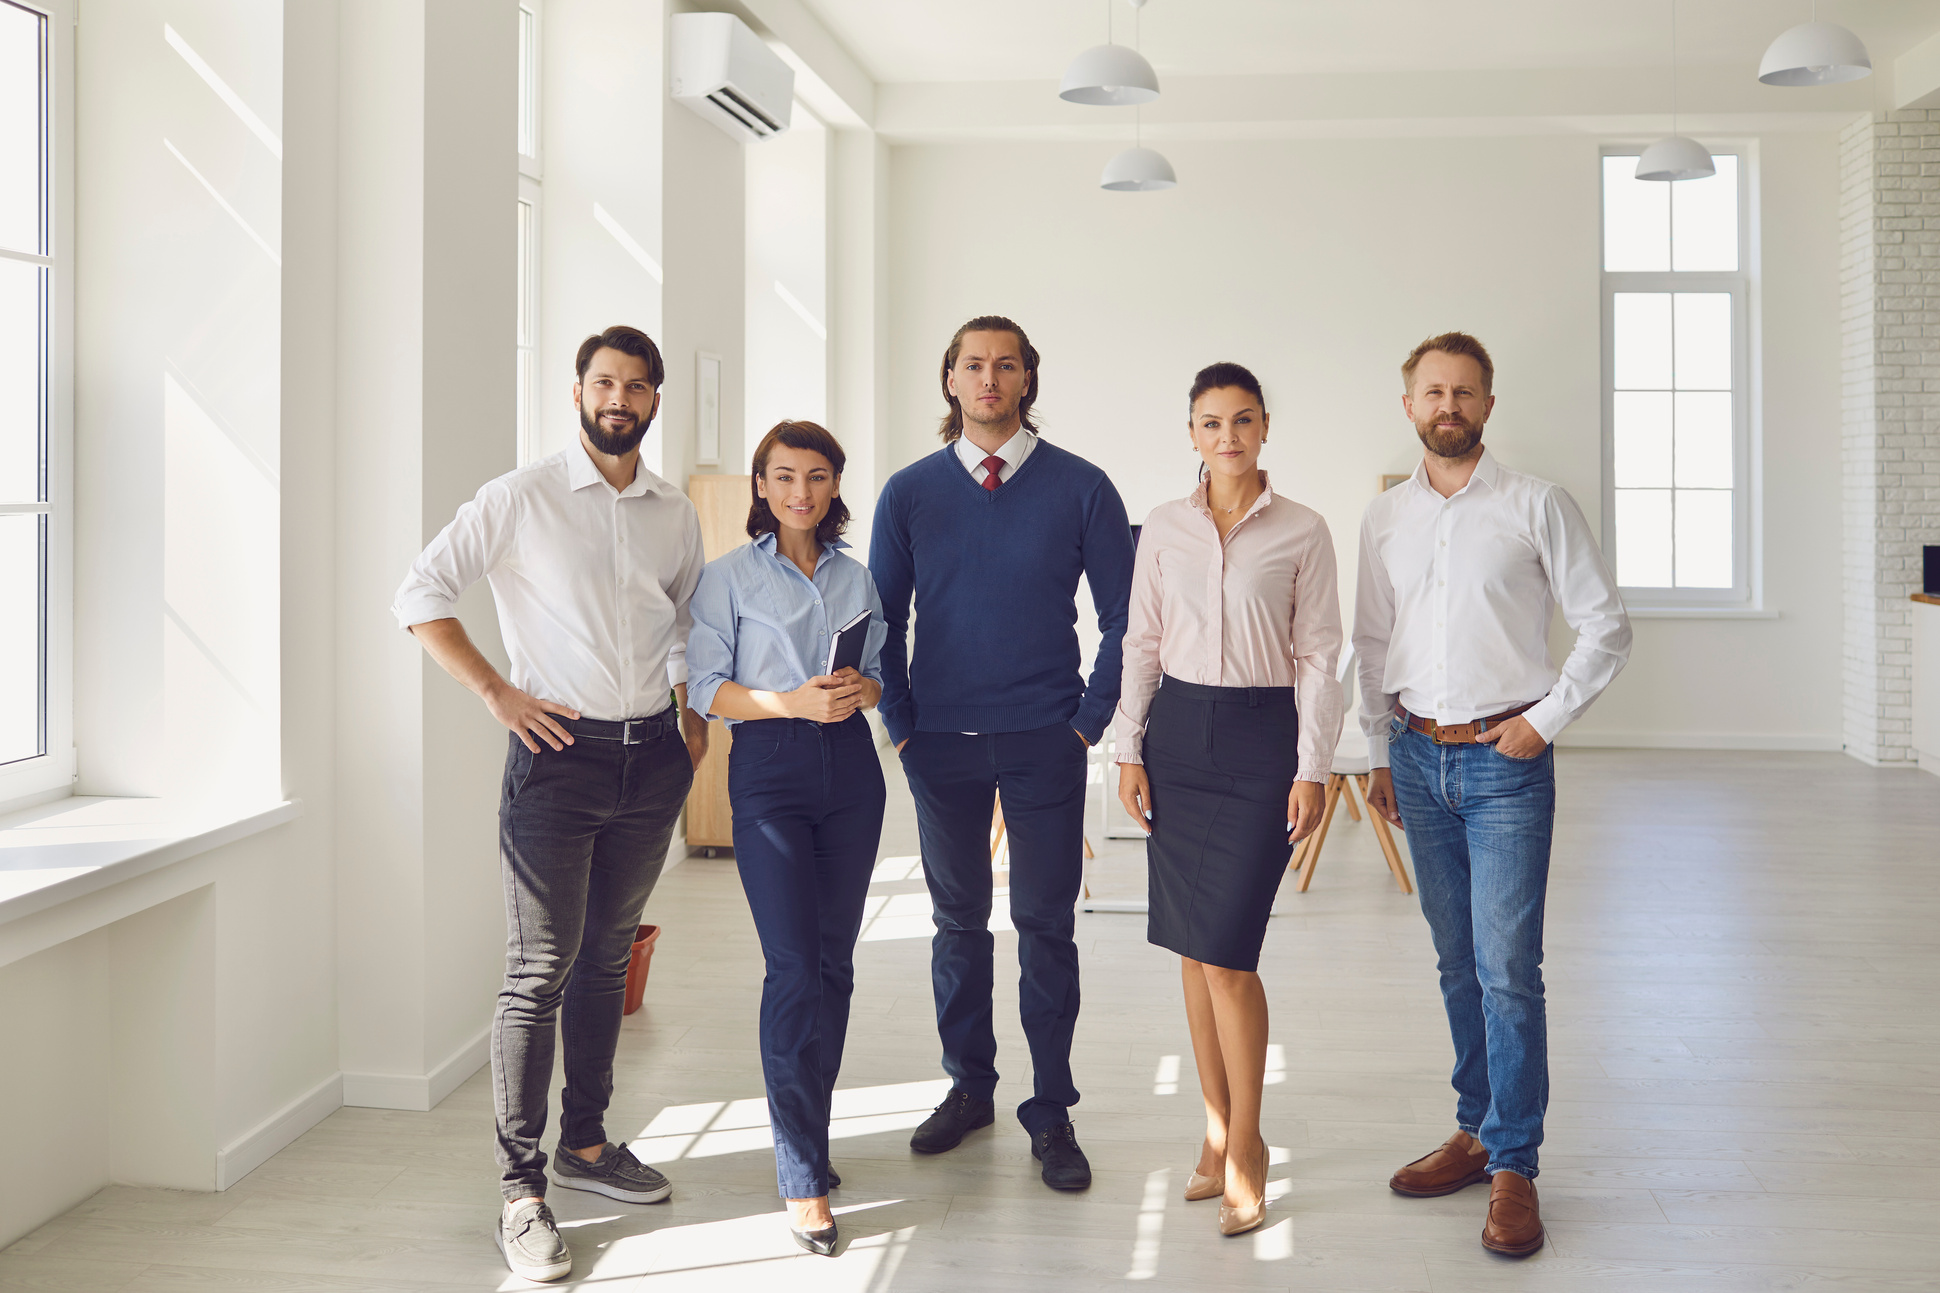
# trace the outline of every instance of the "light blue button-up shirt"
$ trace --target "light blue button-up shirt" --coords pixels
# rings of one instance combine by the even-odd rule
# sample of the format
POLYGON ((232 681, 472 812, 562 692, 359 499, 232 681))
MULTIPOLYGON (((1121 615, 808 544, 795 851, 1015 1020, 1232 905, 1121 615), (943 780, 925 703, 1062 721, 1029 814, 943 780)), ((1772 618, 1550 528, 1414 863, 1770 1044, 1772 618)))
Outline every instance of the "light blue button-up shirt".
POLYGON ((720 686, 730 680, 752 690, 789 692, 824 672, 832 634, 865 609, 872 613, 859 672, 881 683, 880 651, 888 633, 874 581, 867 567, 842 552, 850 546, 839 539, 825 545, 812 580, 777 550, 776 535, 771 532, 707 564, 689 606, 693 621, 688 644, 688 705, 707 717, 720 686))

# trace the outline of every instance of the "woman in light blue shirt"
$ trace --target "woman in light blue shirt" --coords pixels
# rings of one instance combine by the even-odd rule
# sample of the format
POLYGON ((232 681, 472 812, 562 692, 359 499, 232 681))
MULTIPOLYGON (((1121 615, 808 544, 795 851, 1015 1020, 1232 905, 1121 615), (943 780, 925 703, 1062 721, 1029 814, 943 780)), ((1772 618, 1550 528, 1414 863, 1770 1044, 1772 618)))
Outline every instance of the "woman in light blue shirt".
POLYGON ((886 635, 877 591, 867 567, 846 555, 839 536, 850 516, 838 493, 845 455, 832 434, 811 422, 782 422, 764 437, 753 456, 749 543, 706 565, 690 604, 689 705, 733 728, 729 778, 736 860, 765 956, 760 1042, 781 1195, 788 1201, 795 1240, 810 1252, 832 1255, 838 1236, 826 1194, 839 1183, 827 1161, 830 1104, 844 1043, 853 984, 853 956, 882 828, 886 786, 864 710, 881 696, 879 652, 886 635), (847 632, 865 634, 859 667, 826 674, 833 637, 865 611, 869 618, 847 632))

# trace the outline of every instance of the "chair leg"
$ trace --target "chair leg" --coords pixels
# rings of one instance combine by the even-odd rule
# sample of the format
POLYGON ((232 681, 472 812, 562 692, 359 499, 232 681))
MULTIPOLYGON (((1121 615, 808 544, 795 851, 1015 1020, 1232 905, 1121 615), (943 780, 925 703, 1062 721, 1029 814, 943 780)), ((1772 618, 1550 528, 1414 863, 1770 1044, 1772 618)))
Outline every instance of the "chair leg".
POLYGON ((1303 893, 1308 890, 1335 809, 1339 801, 1346 780, 1344 776, 1332 775, 1328 780, 1325 798, 1325 807, 1321 823, 1309 841, 1310 846, 1305 853, 1295 891, 1303 893))
MULTIPOLYGON (((1388 865, 1403 895, 1413 895, 1414 889, 1405 866, 1400 858, 1388 823, 1369 808, 1368 817, 1388 865)), ((1368 781, 1367 777, 1356 777, 1355 781, 1364 798, 1366 793, 1368 781)))
POLYGON ((1352 793, 1344 795, 1344 804, 1350 820, 1357 822, 1361 821, 1361 813, 1356 804, 1356 798, 1352 793))

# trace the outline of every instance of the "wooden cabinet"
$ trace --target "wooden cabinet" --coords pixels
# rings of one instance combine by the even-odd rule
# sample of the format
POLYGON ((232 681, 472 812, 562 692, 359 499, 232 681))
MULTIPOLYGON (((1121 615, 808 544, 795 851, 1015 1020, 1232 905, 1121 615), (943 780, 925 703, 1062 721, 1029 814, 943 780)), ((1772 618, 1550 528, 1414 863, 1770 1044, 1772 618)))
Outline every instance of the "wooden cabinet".
MULTIPOLYGON (((686 839, 689 849, 732 847, 732 826, 728 792, 728 752, 732 742, 723 724, 711 723, 709 752, 697 770, 686 808, 686 839)), ((750 476, 707 474, 689 476, 688 493, 699 515, 706 557, 710 562, 748 541, 745 527, 750 503, 750 476)))

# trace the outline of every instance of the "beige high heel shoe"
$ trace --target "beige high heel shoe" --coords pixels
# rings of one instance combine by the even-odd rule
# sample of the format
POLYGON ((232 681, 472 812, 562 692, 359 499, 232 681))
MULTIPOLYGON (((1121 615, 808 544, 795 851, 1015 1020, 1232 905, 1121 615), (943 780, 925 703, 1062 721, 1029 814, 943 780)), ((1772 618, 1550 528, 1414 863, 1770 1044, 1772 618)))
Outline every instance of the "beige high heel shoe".
MULTIPOLYGON (((1230 1237, 1245 1233, 1257 1228, 1263 1223, 1266 1207, 1263 1188, 1262 1194, 1254 1203, 1235 1207, 1222 1202, 1219 1211, 1219 1227, 1221 1235, 1230 1237)), ((1263 1185, 1269 1163, 1263 1160, 1261 1174, 1263 1185)), ((1264 1160, 1270 1155, 1262 1154, 1264 1160)))
POLYGON ((1217 1196, 1222 1195, 1224 1190, 1224 1175, 1212 1176, 1203 1175, 1194 1170, 1189 1175, 1183 1197, 1188 1201, 1198 1201, 1217 1196))

